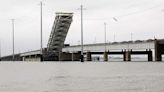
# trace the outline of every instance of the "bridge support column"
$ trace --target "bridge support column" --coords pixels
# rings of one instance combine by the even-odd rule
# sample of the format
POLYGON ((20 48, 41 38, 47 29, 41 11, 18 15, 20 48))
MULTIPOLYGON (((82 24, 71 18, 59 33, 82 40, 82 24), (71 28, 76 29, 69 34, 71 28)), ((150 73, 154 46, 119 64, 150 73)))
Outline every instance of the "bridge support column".
POLYGON ((124 57, 124 61, 131 61, 131 51, 125 51, 124 57))
POLYGON ((86 56, 87 60, 88 61, 92 61, 92 59, 91 52, 87 52, 86 54, 87 58, 86 56))
POLYGON ((159 50, 157 54, 156 52, 155 61, 162 61, 162 55, 159 50))
POLYGON ((43 55, 41 53, 40 58, 40 62, 43 62, 43 55))
POLYGON ((61 61, 61 52, 58 52, 58 61, 61 61))
POLYGON ((164 43, 164 41, 156 40, 155 41, 155 61, 162 61, 162 50, 163 50, 162 46, 164 43))
POLYGON ((74 55, 73 51, 71 55, 72 59, 71 57, 72 61, 74 61, 74 55))
POLYGON ((153 61, 152 51, 150 49, 148 52, 148 61, 153 61))
MULTIPOLYGON (((79 52, 75 53, 77 52, 74 52, 70 53, 70 58, 71 56, 70 61, 72 60, 73 61, 79 61, 81 58, 81 53, 79 52)), ((68 59, 68 54, 67 57, 68 59)))
POLYGON ((108 61, 108 54, 105 50, 104 55, 104 61, 108 61))
POLYGON ((123 61, 126 61, 126 49, 123 54, 123 61))

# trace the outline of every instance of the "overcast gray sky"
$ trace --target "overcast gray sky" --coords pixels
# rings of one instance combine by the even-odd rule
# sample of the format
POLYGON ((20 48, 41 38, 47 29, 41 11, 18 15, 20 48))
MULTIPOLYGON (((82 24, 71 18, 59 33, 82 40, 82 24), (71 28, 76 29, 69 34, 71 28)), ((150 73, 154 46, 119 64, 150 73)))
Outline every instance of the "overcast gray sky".
MULTIPOLYGON (((44 5, 43 8, 43 43, 46 48, 49 37, 55 16, 55 12, 73 12, 74 14, 73 22, 68 33, 65 43, 69 43, 75 45, 80 43, 80 12, 78 9, 82 3, 86 9, 84 11, 84 44, 93 43, 99 43, 104 42, 104 22, 108 23, 107 24, 107 42, 114 42, 114 34, 115 36, 115 41, 122 41, 131 39, 131 33, 133 34, 132 36, 133 40, 153 39, 155 35, 155 37, 161 39, 163 38, 164 30, 164 0, 43 0, 44 5), (113 17, 117 18, 118 22, 115 21, 111 18, 113 17)), ((0 34, 2 54, 3 56, 5 55, 12 54, 12 28, 10 19, 15 18, 15 51, 16 53, 39 49, 40 47, 40 5, 39 7, 40 0, 1 0, 0 7, 0 34)))

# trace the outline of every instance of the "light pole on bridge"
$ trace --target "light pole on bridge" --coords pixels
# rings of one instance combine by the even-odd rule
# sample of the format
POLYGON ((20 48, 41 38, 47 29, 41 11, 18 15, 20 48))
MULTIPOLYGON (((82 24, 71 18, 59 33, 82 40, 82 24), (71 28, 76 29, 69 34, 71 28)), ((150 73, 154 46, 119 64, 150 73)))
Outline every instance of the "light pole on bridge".
POLYGON ((107 25, 105 21, 104 24, 104 39, 105 51, 106 53, 106 25, 107 25))
POLYGON ((15 19, 11 19, 12 25, 12 35, 13 45, 12 43, 13 53, 12 59, 14 62, 15 57, 14 56, 15 51, 14 53, 15 49, 14 36, 14 25, 15 19))
POLYGON ((40 50, 41 60, 40 60, 42 63, 43 59, 43 39, 42 41, 43 37, 42 32, 43 27, 42 22, 42 8, 43 4, 41 0, 40 5, 40 38, 41 36, 40 41, 40 47, 41 45, 40 50))
POLYGON ((81 14, 81 62, 85 62, 84 61, 83 48, 83 5, 80 6, 81 14))

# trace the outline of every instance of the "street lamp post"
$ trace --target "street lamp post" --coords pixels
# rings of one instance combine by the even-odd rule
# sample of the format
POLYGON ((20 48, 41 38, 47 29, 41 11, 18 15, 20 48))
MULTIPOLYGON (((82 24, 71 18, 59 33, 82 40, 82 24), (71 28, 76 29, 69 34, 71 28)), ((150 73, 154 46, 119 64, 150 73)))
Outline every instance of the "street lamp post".
POLYGON ((81 62, 84 62, 83 49, 83 5, 80 6, 81 12, 81 62))
POLYGON ((104 39, 105 51, 106 53, 106 25, 107 25, 105 21, 104 24, 104 39))
POLYGON ((40 5, 40 24, 41 22, 40 27, 40 38, 41 36, 40 47, 41 45, 40 49, 41 61, 43 61, 43 50, 42 37, 42 7, 43 5, 41 0, 40 5))
POLYGON ((13 48, 13 55, 12 59, 14 62, 15 57, 14 56, 14 52, 15 48, 14 43, 14 23, 15 19, 11 19, 12 25, 12 34, 13 46, 12 44, 13 48))

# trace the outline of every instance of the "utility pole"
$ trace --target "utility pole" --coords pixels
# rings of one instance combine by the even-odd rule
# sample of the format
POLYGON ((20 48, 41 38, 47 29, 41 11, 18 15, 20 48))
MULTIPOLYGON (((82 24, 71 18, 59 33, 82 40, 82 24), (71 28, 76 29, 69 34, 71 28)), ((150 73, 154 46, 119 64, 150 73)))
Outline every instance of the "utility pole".
POLYGON ((81 62, 85 62, 84 61, 83 48, 83 5, 80 6, 81 14, 81 62))
POLYGON ((105 21, 104 24, 104 39, 105 51, 106 53, 106 25, 107 25, 105 21))
POLYGON ((14 43, 14 23, 15 19, 11 19, 12 25, 12 34, 13 46, 13 55, 12 59, 14 62, 15 57, 14 56, 14 52, 15 48, 14 43))
POLYGON ((43 29, 42 24, 42 7, 43 5, 41 0, 40 5, 40 24, 41 22, 40 27, 40 35, 41 39, 40 44, 41 47, 40 48, 41 62, 43 61, 43 50, 42 37, 43 39, 42 34, 42 27, 43 29))

